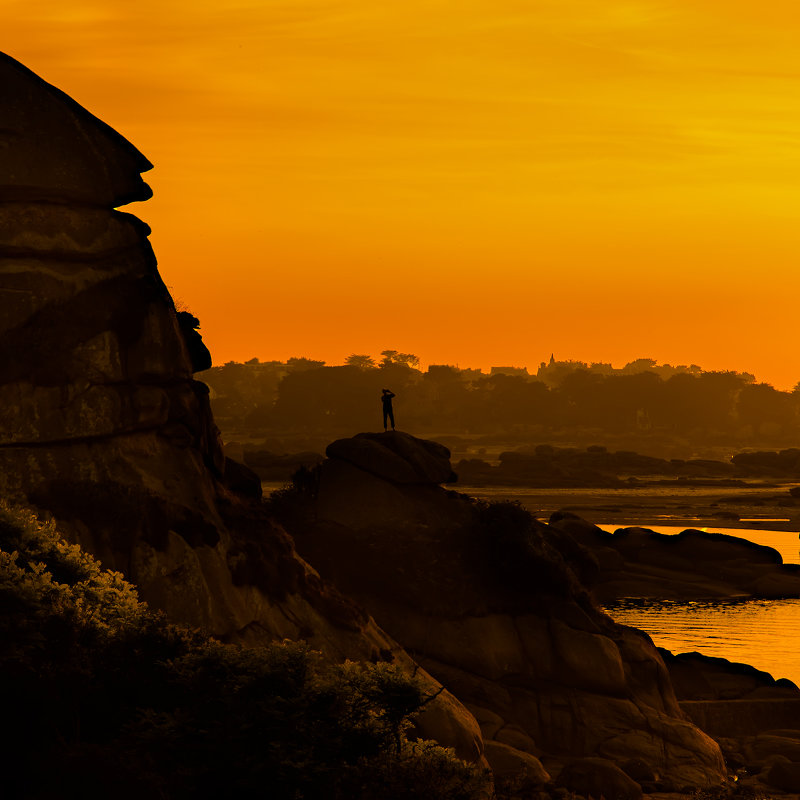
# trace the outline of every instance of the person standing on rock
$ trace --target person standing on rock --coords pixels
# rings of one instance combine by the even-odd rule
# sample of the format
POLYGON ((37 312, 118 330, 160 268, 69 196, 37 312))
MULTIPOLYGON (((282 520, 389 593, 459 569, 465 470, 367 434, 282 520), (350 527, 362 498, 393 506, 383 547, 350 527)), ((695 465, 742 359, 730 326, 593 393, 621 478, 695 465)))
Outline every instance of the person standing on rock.
POLYGON ((392 430, 395 431, 395 423, 392 404, 392 399, 396 395, 387 389, 383 389, 381 399, 382 403, 384 431, 388 430, 387 424, 387 420, 391 422, 392 430))

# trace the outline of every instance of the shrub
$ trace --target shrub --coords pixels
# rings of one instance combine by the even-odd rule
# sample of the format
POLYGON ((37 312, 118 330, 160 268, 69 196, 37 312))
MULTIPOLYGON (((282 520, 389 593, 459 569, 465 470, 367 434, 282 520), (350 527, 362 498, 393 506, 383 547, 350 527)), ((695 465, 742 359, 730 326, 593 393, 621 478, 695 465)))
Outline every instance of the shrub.
POLYGON ((283 642, 250 649, 220 643, 171 624, 139 601, 134 588, 117 573, 104 571, 95 559, 61 540, 53 524, 40 524, 31 514, 0 506, 0 672, 4 687, 4 796, 32 798, 240 798, 258 796, 288 800, 326 798, 468 800, 478 797, 485 776, 433 742, 410 742, 406 735, 411 717, 425 705, 426 696, 418 683, 392 665, 330 664, 302 643, 283 642))
POLYGON ((557 546, 559 542, 551 542, 552 531, 536 520, 518 501, 501 501, 489 502, 475 500, 478 523, 475 535, 484 570, 496 590, 521 598, 544 594, 584 600, 585 593, 557 546))
POLYGON ((320 463, 310 467, 303 465, 292 475, 291 483, 271 493, 266 502, 267 511, 280 523, 290 530, 296 530, 314 522, 315 517, 314 504, 318 496, 321 467, 320 463))

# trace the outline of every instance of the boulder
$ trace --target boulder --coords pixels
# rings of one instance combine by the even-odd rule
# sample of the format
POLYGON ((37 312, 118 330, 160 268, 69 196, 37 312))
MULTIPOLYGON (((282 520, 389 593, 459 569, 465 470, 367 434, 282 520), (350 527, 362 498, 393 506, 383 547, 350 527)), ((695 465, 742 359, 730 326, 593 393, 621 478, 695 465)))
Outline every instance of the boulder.
POLYGON ((450 463, 450 451, 438 443, 417 438, 405 433, 393 431, 382 433, 361 433, 351 438, 338 440, 330 444, 325 452, 329 459, 340 459, 382 479, 401 484, 439 484, 451 481, 454 477, 450 463))
POLYGON ((414 729, 420 738, 434 740, 454 749, 457 755, 465 761, 477 762, 482 760, 484 753, 484 744, 480 727, 471 713, 450 692, 442 691, 440 686, 424 671, 422 674, 431 687, 431 693, 441 692, 433 703, 428 704, 414 721, 414 729))
MULTIPOLYGON (((465 498, 460 510, 458 504, 445 502, 445 491, 437 484, 405 483, 384 479, 340 458, 328 458, 319 467, 315 512, 321 519, 365 530, 388 526, 398 531, 411 529, 421 524, 434 525, 442 529, 456 527, 464 521, 468 502, 465 498)), ((403 469, 409 468, 405 461, 403 469)))
POLYGON ((770 734, 760 734, 746 741, 743 750, 743 754, 750 764, 757 765, 764 764, 770 757, 778 755, 792 762, 800 762, 800 739, 770 734))
POLYGON ((517 750, 535 755, 540 752, 530 735, 523 730, 520 726, 514 725, 507 725, 498 730, 495 737, 495 741, 502 743, 517 750))
POLYGON ((660 653, 669 672, 682 710, 701 728, 712 736, 737 739, 737 743, 728 745, 729 750, 742 750, 744 737, 750 737, 776 730, 791 728, 800 713, 800 689, 788 679, 775 679, 769 674, 751 666, 693 652, 676 655, 660 649, 660 653))
POLYGON ((795 794, 800 793, 800 762, 790 762, 778 760, 769 767, 764 776, 765 781, 771 786, 784 791, 795 794))
POLYGON ((537 757, 500 742, 499 741, 485 741, 485 754, 495 779, 501 786, 503 782, 512 782, 521 791, 530 791, 542 787, 550 781, 550 776, 537 757))
POLYGON ((559 670, 563 670, 576 684, 584 687, 588 690, 596 690, 611 694, 624 694, 627 688, 624 667, 619 649, 613 640, 604 635, 575 629, 567 626, 557 620, 552 621, 551 630, 555 648, 559 658, 559 670))
POLYGON ((603 603, 611 603, 617 599, 635 597, 695 600, 704 598, 747 597, 779 598, 800 596, 800 569, 795 565, 783 565, 780 554, 771 548, 755 544, 737 537, 689 529, 673 535, 661 534, 642 527, 621 528, 610 534, 568 512, 554 512, 549 523, 571 536, 591 552, 599 567, 595 575, 586 577, 596 598, 603 603))
MULTIPOLYGON (((683 701, 722 700, 762 700, 771 699, 800 700, 800 689, 788 679, 775 679, 768 673, 745 664, 730 661, 724 658, 707 656, 697 652, 673 654, 666 650, 658 649, 669 671, 677 697, 683 701)), ((770 727, 776 728, 777 724, 770 727)))
POLYGON ((640 785, 645 784, 652 784, 659 780, 659 774, 653 769, 652 765, 639 758, 633 758, 621 764, 622 770, 633 780, 640 785))
POLYGON ((618 800, 640 800, 642 793, 642 787, 615 764, 603 758, 584 758, 573 760, 567 763, 556 780, 556 785, 564 787, 575 793, 586 797, 603 798, 618 800))
POLYGON ((504 720, 497 714, 481 706, 475 705, 466 705, 478 723, 482 733, 484 740, 493 739, 504 726, 504 720))

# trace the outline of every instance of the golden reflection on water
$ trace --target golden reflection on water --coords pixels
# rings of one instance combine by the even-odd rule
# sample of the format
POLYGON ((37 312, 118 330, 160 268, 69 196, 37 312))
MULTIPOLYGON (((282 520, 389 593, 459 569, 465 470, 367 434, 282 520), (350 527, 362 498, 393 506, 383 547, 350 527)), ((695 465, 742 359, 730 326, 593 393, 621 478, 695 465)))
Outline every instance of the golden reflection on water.
POLYGON ((657 645, 677 654, 696 651, 708 656, 722 657, 731 661, 749 664, 778 678, 787 678, 800 686, 800 599, 729 601, 695 601, 691 602, 639 600, 621 600, 606 607, 607 613, 618 622, 645 630, 657 645))
MULTIPOLYGON (((689 602, 644 600, 624 600, 607 609, 608 613, 620 623, 642 629, 650 635, 656 644, 674 653, 696 652, 750 665, 769 673, 775 678, 787 678, 800 686, 800 599, 729 601, 693 601, 689 602)), ((800 563, 800 549, 797 532, 702 527, 697 529, 739 537, 777 549, 785 563, 800 563)), ((685 530, 685 526, 646 526, 661 533, 673 534, 685 530)), ((616 530, 619 526, 604 526, 605 530, 616 530)))

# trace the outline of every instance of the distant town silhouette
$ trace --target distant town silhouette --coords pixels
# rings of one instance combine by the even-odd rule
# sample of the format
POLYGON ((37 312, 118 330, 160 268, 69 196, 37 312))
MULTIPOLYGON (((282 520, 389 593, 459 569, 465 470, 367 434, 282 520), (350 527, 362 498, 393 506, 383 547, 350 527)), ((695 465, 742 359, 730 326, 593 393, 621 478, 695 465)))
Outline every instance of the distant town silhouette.
POLYGON ((800 391, 779 391, 748 373, 707 371, 696 364, 673 366, 642 357, 618 369, 604 363, 550 360, 541 364, 535 375, 519 367, 492 367, 488 373, 449 365, 431 365, 422 372, 416 355, 386 349, 378 360, 366 355, 352 354, 342 366, 304 358, 264 362, 255 359, 213 367, 198 376, 210 386, 215 418, 225 434, 306 433, 331 438, 352 431, 378 429, 374 398, 388 385, 397 396, 394 409, 402 414, 402 429, 420 434, 514 435, 545 441, 573 438, 590 444, 627 436, 651 440, 650 452, 668 454, 671 441, 691 441, 691 446, 730 444, 733 448, 751 446, 785 446, 800 436, 800 391))

